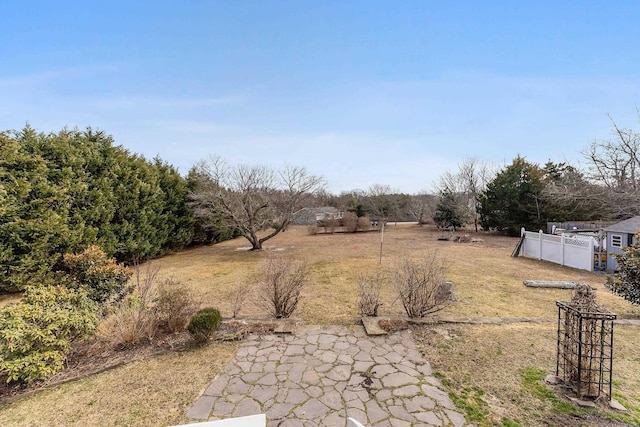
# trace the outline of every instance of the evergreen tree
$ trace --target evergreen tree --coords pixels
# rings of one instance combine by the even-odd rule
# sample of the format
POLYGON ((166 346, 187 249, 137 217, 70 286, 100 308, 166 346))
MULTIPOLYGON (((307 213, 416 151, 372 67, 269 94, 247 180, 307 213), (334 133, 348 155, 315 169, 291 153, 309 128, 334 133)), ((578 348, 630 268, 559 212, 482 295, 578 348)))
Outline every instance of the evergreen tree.
POLYGON ((446 188, 441 191, 440 196, 433 218, 438 227, 446 228, 453 227, 454 231, 458 228, 464 226, 466 219, 466 212, 461 206, 454 193, 450 189, 446 188))
POLYGON ((520 228, 537 229, 544 227, 546 223, 546 216, 541 197, 545 184, 543 179, 544 171, 535 164, 530 163, 518 155, 512 163, 497 174, 493 181, 487 184, 487 189, 479 196, 479 210, 482 228, 486 230, 493 229, 506 232, 511 235, 519 235, 520 228))
POLYGON ((153 161, 154 166, 159 175, 158 185, 163 193, 163 207, 161 212, 162 222, 165 226, 166 232, 166 236, 163 247, 171 249, 175 249, 182 248, 192 240, 194 233, 195 218, 193 216, 192 211, 188 204, 189 187, 187 180, 182 177, 173 166, 156 157, 153 161))
POLYGON ((614 292, 634 304, 640 304, 640 231, 635 234, 636 240, 633 246, 622 248, 622 253, 614 255, 618 264, 619 271, 612 277, 607 278, 606 286, 614 292))
POLYGON ((47 178, 49 171, 46 161, 29 147, 40 136, 31 127, 27 127, 20 133, 16 133, 13 138, 6 133, 0 134, 0 203, 0 290, 12 292, 22 290, 26 281, 46 274, 60 258, 60 251, 64 251, 67 246, 66 240, 71 234, 68 229, 66 216, 69 202, 65 189, 52 184, 47 178))
POLYGON ((193 216, 187 204, 188 184, 173 167, 159 159, 149 161, 118 146, 114 146, 111 136, 89 128, 84 131, 64 129, 57 133, 43 134, 27 126, 21 131, 0 132, 0 291, 10 292, 22 290, 29 282, 39 282, 60 263, 63 254, 82 251, 91 245, 97 245, 110 257, 115 255, 120 261, 130 262, 136 259, 150 258, 189 243, 193 233, 193 216))

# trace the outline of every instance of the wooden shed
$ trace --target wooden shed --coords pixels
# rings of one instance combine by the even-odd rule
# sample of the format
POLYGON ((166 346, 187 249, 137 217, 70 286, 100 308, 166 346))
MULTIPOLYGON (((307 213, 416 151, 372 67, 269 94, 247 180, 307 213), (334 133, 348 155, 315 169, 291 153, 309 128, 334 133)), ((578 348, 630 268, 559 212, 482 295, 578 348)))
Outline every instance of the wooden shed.
POLYGON ((616 271, 618 268, 617 259, 613 255, 622 253, 622 248, 633 245, 636 241, 635 233, 640 230, 640 216, 636 216, 626 220, 609 226, 603 229, 606 233, 606 246, 608 255, 607 258, 607 271, 616 271))

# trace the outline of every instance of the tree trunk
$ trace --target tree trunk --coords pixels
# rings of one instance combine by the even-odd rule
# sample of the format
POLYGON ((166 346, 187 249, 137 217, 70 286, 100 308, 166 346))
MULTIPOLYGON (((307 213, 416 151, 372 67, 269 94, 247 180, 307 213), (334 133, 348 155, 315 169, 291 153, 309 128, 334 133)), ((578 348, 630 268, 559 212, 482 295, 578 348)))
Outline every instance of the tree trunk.
POLYGON ((245 238, 251 243, 252 247, 251 249, 252 251, 257 250, 262 250, 262 241, 257 237, 256 233, 252 230, 251 230, 244 233, 243 233, 245 238))

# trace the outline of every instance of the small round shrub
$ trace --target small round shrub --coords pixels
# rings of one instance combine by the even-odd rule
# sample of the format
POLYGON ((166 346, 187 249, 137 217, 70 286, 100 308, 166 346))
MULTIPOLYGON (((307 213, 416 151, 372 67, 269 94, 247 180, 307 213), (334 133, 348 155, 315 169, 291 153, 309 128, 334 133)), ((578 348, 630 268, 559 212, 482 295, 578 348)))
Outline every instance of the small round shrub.
POLYGON ((222 317, 219 311, 215 308, 205 308, 200 310, 191 318, 187 328, 189 333, 197 342, 202 343, 206 342, 211 336, 220 326, 222 322, 222 317))

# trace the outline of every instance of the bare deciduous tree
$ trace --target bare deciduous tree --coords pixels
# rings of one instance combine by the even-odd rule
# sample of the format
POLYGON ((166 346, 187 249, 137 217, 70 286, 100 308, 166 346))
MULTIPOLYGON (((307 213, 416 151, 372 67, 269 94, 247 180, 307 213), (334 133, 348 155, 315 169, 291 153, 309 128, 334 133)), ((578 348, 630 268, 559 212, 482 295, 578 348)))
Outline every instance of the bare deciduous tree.
MULTIPOLYGON (((627 218, 631 216, 640 214, 640 134, 632 129, 620 127, 611 117, 613 138, 608 140, 594 140, 588 148, 582 153, 590 165, 588 177, 606 188, 614 211, 610 214, 612 218, 627 218)), ((638 111, 638 118, 640 121, 640 111, 638 111)))
POLYGON ((471 157, 460 164, 458 174, 462 189, 470 215, 473 219, 475 230, 477 233, 479 224, 478 201, 478 197, 485 189, 487 184, 492 178, 494 174, 491 170, 490 166, 481 162, 476 158, 471 157))
POLYGON ((418 222, 420 226, 424 225, 426 218, 431 218, 435 210, 436 202, 436 196, 429 194, 424 190, 417 194, 411 195, 408 207, 408 211, 418 222))
POLYGON ((213 222, 217 222, 236 230, 252 244, 252 250, 261 250, 264 242, 286 229, 290 223, 294 212, 303 207, 304 202, 315 192, 323 188, 324 182, 321 177, 309 174, 305 168, 289 166, 277 171, 265 166, 252 166, 244 165, 230 166, 218 157, 213 157, 208 161, 201 161, 194 168, 196 185, 191 194, 192 205, 196 216, 213 222), (259 233, 267 230, 267 234, 259 236, 259 233))
POLYGON ((481 162, 477 158, 471 157, 459 164, 456 172, 447 171, 441 177, 436 189, 438 194, 453 194, 458 211, 467 213, 463 217, 464 221, 473 221, 476 231, 478 231, 479 220, 478 205, 478 197, 485 189, 487 184, 496 175, 492 167, 486 163, 481 162))
POLYGON ((541 197, 546 206, 548 211, 554 213, 553 219, 558 221, 573 220, 597 220, 611 217, 613 209, 610 193, 605 186, 588 181, 580 171, 573 167, 564 163, 555 165, 549 161, 545 167, 547 171, 546 184, 541 197), (556 170, 549 170, 553 166, 556 170), (561 171, 557 167, 561 165, 561 171))
POLYGON ((398 213, 398 201, 394 191, 387 185, 375 184, 370 187, 366 193, 365 203, 367 212, 369 212, 371 216, 385 224, 389 218, 398 213))
POLYGON ((611 117, 614 139, 600 141, 595 139, 584 153, 591 165, 590 176, 607 187, 615 191, 634 192, 638 190, 640 174, 640 135, 631 129, 619 127, 611 117))

